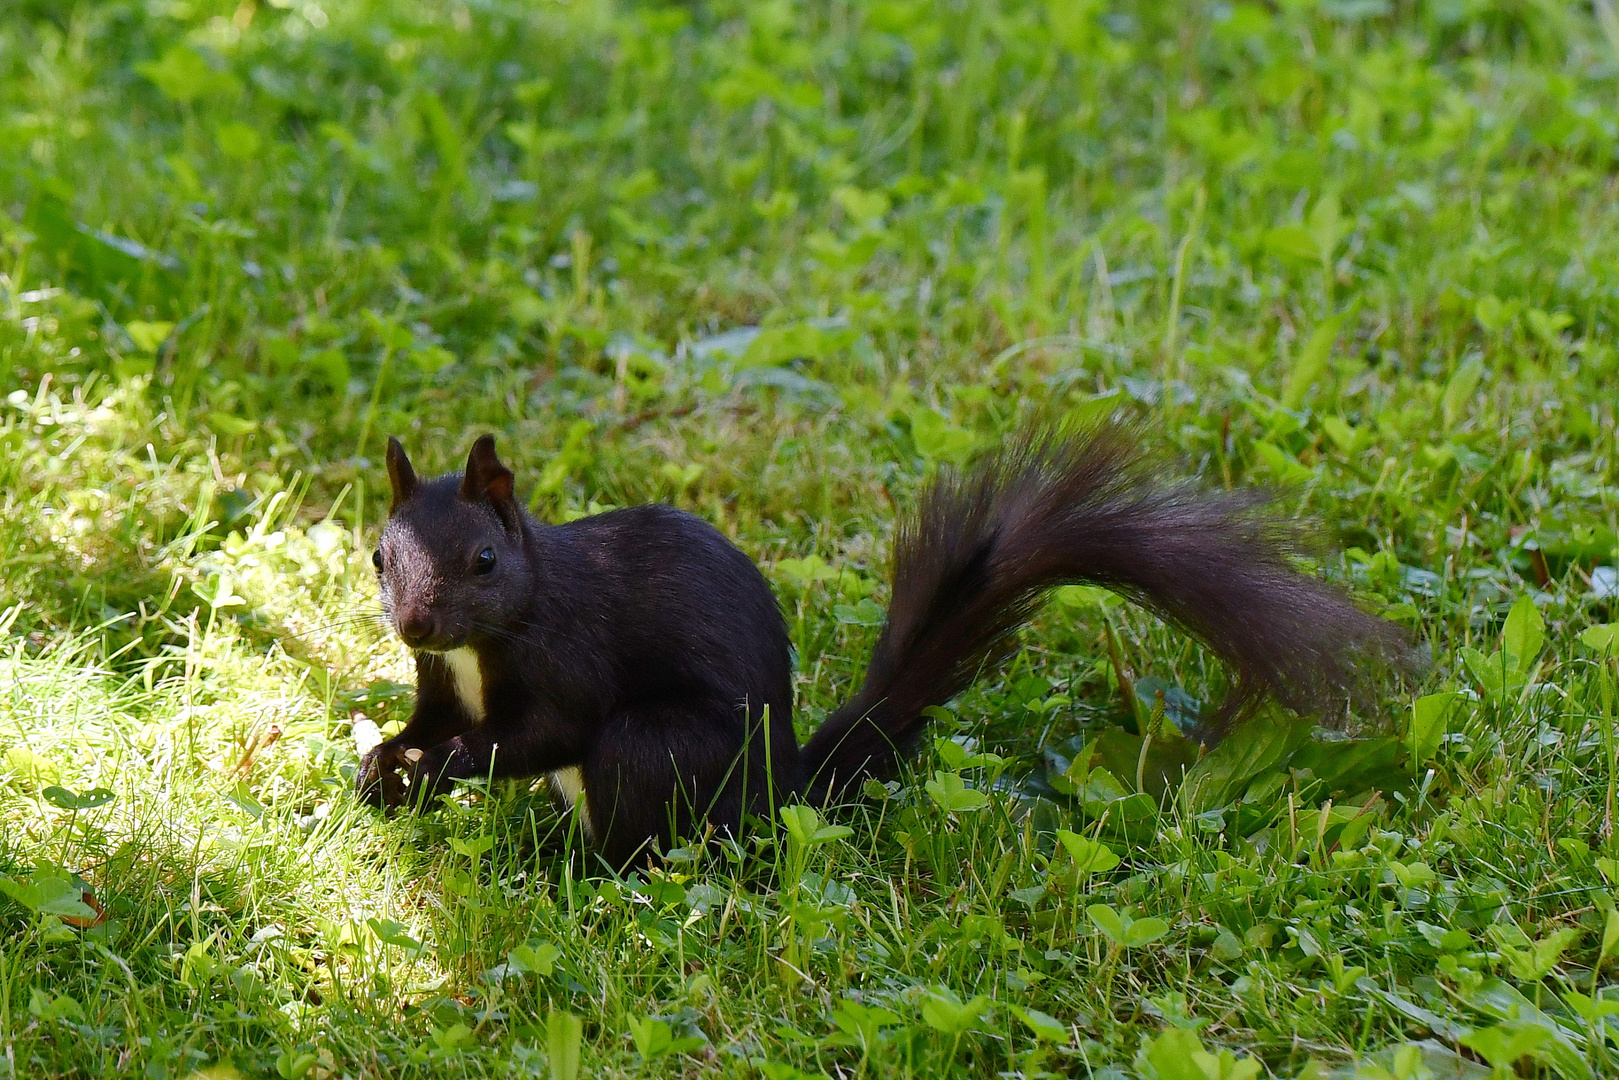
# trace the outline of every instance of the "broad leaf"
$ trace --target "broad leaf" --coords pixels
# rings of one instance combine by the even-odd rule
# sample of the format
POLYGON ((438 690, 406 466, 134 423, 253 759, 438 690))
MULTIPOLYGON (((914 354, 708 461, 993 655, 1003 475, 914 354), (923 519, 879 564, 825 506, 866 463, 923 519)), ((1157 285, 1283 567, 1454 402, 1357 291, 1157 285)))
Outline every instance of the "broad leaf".
POLYGON ((1544 641, 1544 622, 1533 601, 1526 594, 1518 599, 1511 610, 1503 628, 1502 641, 1503 650, 1515 662, 1511 665, 1518 671, 1526 672, 1532 667, 1540 652, 1544 641))
POLYGON ((1495 1067, 1508 1070, 1520 1058, 1531 1055, 1538 1057, 1551 1040, 1551 1034, 1543 1028, 1532 1024, 1520 1022, 1508 1022, 1491 1027, 1477 1030, 1461 1039, 1462 1044, 1477 1052, 1495 1067))
POLYGON ((1070 1040, 1071 1032, 1069 1027, 1048 1014, 1037 1010, 1014 1007, 1013 1011, 1037 1038, 1053 1043, 1064 1044, 1070 1040))
POLYGON ((1461 694, 1453 690, 1424 696, 1414 701, 1412 717, 1407 743, 1413 768, 1418 769, 1432 759, 1441 744, 1446 728, 1446 722, 1461 694))
POLYGON ((1120 860, 1118 855, 1098 841, 1067 830, 1058 829, 1056 835, 1072 859, 1076 870, 1084 874, 1104 872, 1117 866, 1120 860))
POLYGON ((970 454, 975 444, 975 439, 971 432, 951 426, 945 417, 931 409, 920 407, 912 411, 910 418, 912 439, 919 454, 930 461, 961 462, 970 454))
POLYGON ((1309 737, 1310 723, 1286 723, 1270 717, 1256 717, 1232 733, 1190 770, 1181 789, 1182 803, 1195 813, 1217 808, 1230 802, 1251 780, 1267 770, 1277 767, 1309 737))
POLYGON ((1446 384, 1441 399, 1442 416, 1446 429, 1453 427, 1463 415, 1484 373, 1484 366, 1479 356, 1475 355, 1460 364, 1446 384))
POLYGON ((452 836, 449 840, 450 847, 457 853, 474 860, 492 848, 494 844, 494 837, 486 834, 469 839, 464 839, 452 836))
POLYGON ((819 814, 814 808, 801 804, 780 807, 779 814, 793 841, 801 847, 808 847, 851 836, 853 830, 847 826, 823 824, 819 814))
POLYGON ((508 953, 507 963, 509 971, 516 974, 532 974, 542 978, 550 977, 557 960, 561 954, 559 949, 551 943, 546 942, 536 945, 524 944, 516 947, 508 953))
POLYGON ((100 807, 112 802, 116 796, 110 789, 98 787, 81 794, 61 786, 53 785, 44 789, 41 794, 51 804, 60 808, 75 811, 100 807))
POLYGON ((869 597, 860 599, 855 605, 839 604, 833 606, 833 615, 838 623, 874 627, 883 625, 886 615, 883 608, 869 597))
POLYGON ((1280 401, 1285 408, 1297 410, 1302 406, 1309 390, 1325 369, 1332 345, 1345 318, 1344 312, 1320 323, 1298 351, 1280 401))
POLYGON ((177 44, 172 46, 157 60, 138 63, 134 65, 136 71, 156 85, 165 96, 174 101, 183 103, 206 97, 220 97, 233 95, 240 90, 240 83, 227 72, 213 70, 203 56, 186 45, 177 44))
POLYGON ((96 918, 97 912, 83 901, 84 891, 65 876, 49 870, 39 870, 31 878, 18 881, 0 874, 0 892, 34 913, 89 920, 96 918))
POLYGON ((580 1053, 582 1038, 582 1022, 578 1016, 562 1011, 554 1011, 547 1017, 546 1032, 547 1054, 553 1080, 577 1080, 580 1068, 580 1053))
POLYGON ((1102 934, 1115 944, 1122 946, 1125 942, 1129 924, 1128 916, 1124 916, 1111 906, 1105 905, 1089 905, 1086 910, 1090 919, 1102 934))
POLYGON ((1093 607, 1104 609, 1116 607, 1123 604, 1123 599, 1110 590, 1097 586, 1069 585, 1058 588, 1054 595, 1059 604, 1067 608, 1082 609, 1093 607))
POLYGON ((967 768, 988 767, 994 768, 1005 765, 1005 759, 995 753, 979 752, 969 753, 966 747, 952 739, 940 737, 934 740, 935 749, 943 763, 952 770, 959 770, 967 768))
POLYGON ((1504 650, 1486 656, 1476 649, 1464 647, 1457 651, 1465 666, 1489 700, 1498 706, 1517 700, 1527 684, 1527 678, 1523 671, 1518 669, 1504 650))
POLYGON ((394 920, 374 917, 366 920, 367 925, 379 940, 385 944, 405 949, 412 952, 419 952, 422 948, 422 944, 407 933, 409 928, 403 923, 394 920))
POLYGON ((667 1022, 659 1019, 649 1018, 638 1020, 632 1018, 629 1022, 631 1038, 644 1062, 650 1062, 671 1054, 682 1053, 703 1046, 704 1040, 693 1037, 675 1038, 667 1022))
POLYGON ((1155 917, 1148 917, 1132 921, 1126 929, 1123 945, 1129 948, 1138 947, 1149 943, 1167 934, 1170 928, 1165 920, 1155 917))
POLYGON ((989 804, 988 796, 979 791, 968 788, 959 774, 941 770, 935 772, 933 779, 926 782, 925 788, 932 799, 940 808, 950 813, 972 812, 981 809, 989 804))
POLYGON ((1557 931, 1538 941, 1532 943, 1528 949, 1518 950, 1501 947, 1513 977, 1523 983, 1536 982, 1548 975, 1558 962, 1567 948, 1582 936, 1579 930, 1566 928, 1557 931))
POLYGON ((1165 920, 1155 917, 1148 917, 1137 920, 1107 905, 1092 905, 1085 909, 1092 922, 1104 936, 1120 947, 1133 948, 1149 943, 1163 936, 1171 928, 1165 920))
POLYGON ((1581 634, 1579 639, 1582 644, 1595 651, 1608 654, 1619 653, 1619 622, 1591 626, 1581 634))
POLYGON ((922 1004, 923 1019, 930 1027, 949 1035, 959 1035, 971 1029, 990 1005, 990 998, 980 995, 964 1003, 949 990, 941 988, 924 998, 922 1004))
POLYGON ((829 1019, 847 1039, 849 1043, 865 1051, 872 1049, 880 1040, 884 1029, 898 1025, 901 1019, 898 1015, 884 1008, 868 1005, 852 999, 844 999, 836 1010, 830 1014, 829 1019))

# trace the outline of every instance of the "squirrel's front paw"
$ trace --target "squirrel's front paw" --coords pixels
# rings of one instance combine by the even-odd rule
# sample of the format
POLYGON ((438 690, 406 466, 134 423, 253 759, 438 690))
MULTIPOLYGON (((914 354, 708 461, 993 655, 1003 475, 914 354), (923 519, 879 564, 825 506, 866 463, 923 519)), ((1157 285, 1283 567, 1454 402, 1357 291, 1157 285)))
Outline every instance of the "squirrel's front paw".
POLYGON ((372 750, 363 758, 356 774, 356 792, 363 801, 378 808, 389 809, 401 806, 406 800, 409 791, 400 770, 409 767, 407 752, 399 747, 383 743, 372 750))
POLYGON ((421 811, 433 805, 438 796, 449 793, 453 787, 450 764, 453 753, 453 742, 422 750, 408 750, 403 753, 404 769, 408 785, 408 793, 404 795, 402 801, 408 802, 421 811))

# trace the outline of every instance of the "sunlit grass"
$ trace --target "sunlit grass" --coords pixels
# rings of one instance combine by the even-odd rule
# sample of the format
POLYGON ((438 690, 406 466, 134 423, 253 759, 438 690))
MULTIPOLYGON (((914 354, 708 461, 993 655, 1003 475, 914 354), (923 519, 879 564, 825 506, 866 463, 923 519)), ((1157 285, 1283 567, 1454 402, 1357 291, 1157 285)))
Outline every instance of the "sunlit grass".
POLYGON ((0 896, 0 1076, 433 1076, 578 1075, 1248 1077, 1434 1069, 1601 1076, 1613 1072, 1616 687, 1614 337, 1617 24, 1605 5, 988 3, 305 3, 24 1, 0 14, 0 896), (1319 565, 1429 646, 1433 671, 1360 710, 1342 735, 1275 713, 1201 762, 1174 727, 1225 687, 1209 657, 1150 618, 1077 591, 1041 612, 1012 661, 955 702, 914 773, 851 806, 615 880, 542 794, 519 784, 466 792, 430 816, 381 818, 350 797, 356 726, 398 724, 410 709, 410 659, 377 619, 369 553, 385 504, 379 452, 398 433, 424 472, 457 466, 475 434, 495 430, 534 511, 552 519, 658 498, 703 514, 759 561, 778 589, 797 650, 800 733, 853 691, 885 599, 889 528, 929 471, 994 441, 1036 409, 1085 416, 1121 410, 1211 484, 1270 483, 1339 545, 1319 565))

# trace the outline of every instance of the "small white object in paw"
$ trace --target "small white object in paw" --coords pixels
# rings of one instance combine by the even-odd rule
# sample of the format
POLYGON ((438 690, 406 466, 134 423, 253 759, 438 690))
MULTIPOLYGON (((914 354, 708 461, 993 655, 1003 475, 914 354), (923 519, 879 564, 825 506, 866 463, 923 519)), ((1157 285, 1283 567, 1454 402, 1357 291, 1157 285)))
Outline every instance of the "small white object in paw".
POLYGON ((368 717, 360 715, 355 717, 352 723, 352 733, 358 755, 362 759, 380 744, 384 740, 377 724, 368 717))

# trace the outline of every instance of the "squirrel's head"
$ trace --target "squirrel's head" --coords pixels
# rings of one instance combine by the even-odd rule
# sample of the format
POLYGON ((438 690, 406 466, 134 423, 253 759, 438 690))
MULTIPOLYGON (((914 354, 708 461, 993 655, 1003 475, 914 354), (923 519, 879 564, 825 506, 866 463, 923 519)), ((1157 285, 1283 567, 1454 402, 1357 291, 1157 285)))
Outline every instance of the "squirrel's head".
POLYGON ((525 518, 514 499, 513 473, 496 457, 493 437, 485 434, 474 443, 463 475, 450 474, 425 481, 419 480, 400 442, 390 437, 386 462, 392 489, 391 512, 373 559, 379 578, 383 606, 395 631, 411 648, 437 652, 458 648, 477 636, 505 636, 530 594, 534 572, 524 544, 525 518))

